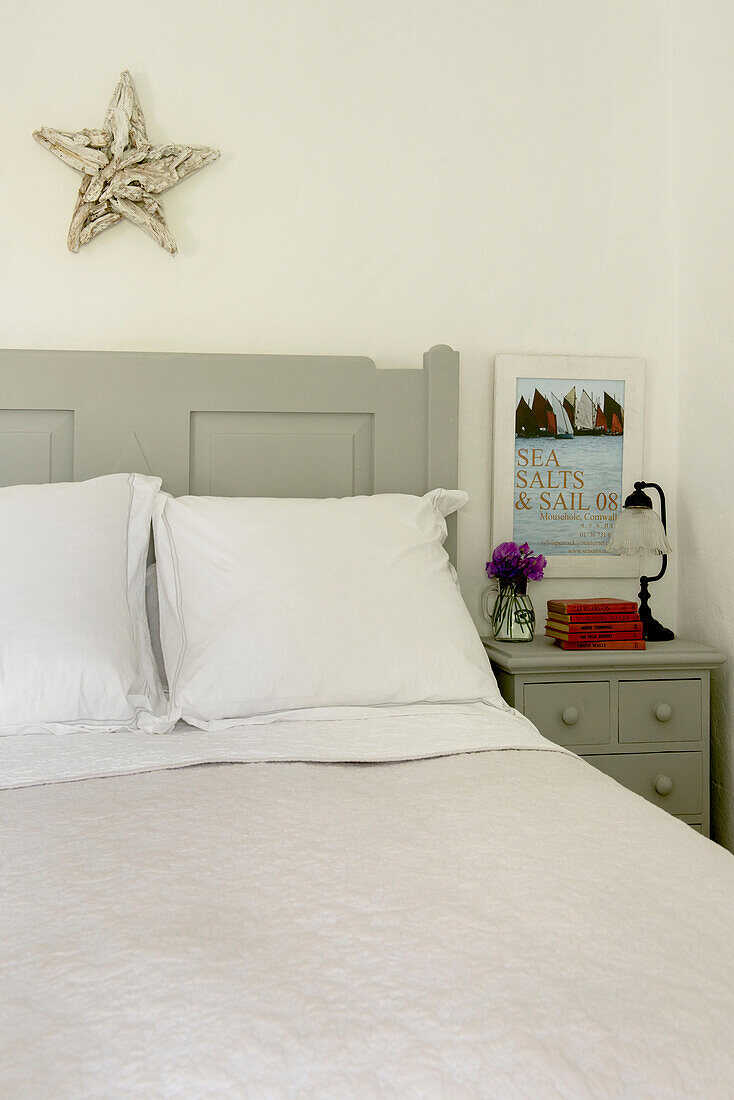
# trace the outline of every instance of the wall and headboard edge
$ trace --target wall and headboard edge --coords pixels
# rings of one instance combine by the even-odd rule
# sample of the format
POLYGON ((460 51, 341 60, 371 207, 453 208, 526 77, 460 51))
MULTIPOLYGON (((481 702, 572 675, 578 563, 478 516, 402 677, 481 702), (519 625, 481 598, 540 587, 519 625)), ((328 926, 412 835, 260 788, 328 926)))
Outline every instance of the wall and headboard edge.
MULTIPOLYGON (((377 369, 369 358, 351 357, 0 350, 0 485, 78 480, 118 471, 153 473, 163 477, 164 488, 174 494, 322 497, 391 492, 423 493, 434 487, 457 487, 459 355, 450 348, 439 344, 424 354, 423 369, 377 369)), ((450 522, 447 550, 456 561, 456 523, 450 522)))

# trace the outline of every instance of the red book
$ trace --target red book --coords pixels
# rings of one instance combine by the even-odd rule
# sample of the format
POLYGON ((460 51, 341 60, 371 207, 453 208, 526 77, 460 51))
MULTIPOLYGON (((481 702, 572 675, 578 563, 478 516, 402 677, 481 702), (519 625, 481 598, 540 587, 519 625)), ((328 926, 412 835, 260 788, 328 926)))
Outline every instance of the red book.
POLYGON ((546 622, 546 629, 563 636, 575 636, 588 633, 593 633, 603 636, 615 636, 629 634, 633 636, 641 635, 643 626, 642 622, 638 617, 625 622, 617 623, 598 623, 594 622, 580 623, 565 623, 549 617, 546 622))
POLYGON ((584 642, 570 641, 566 641, 559 639, 555 639, 554 644, 562 649, 578 651, 583 650, 646 650, 646 642, 642 639, 619 641, 608 639, 600 641, 590 641, 584 642))
POLYGON ((583 642, 604 642, 611 645, 624 641, 638 640, 642 638, 642 623, 640 629, 633 632, 628 632, 613 634, 607 634, 591 631, 578 634, 562 634, 548 628, 546 630, 546 636, 574 645, 583 642))
POLYGON ((548 618, 563 624, 610 624, 635 622, 640 621, 637 609, 633 612, 577 614, 563 614, 556 612, 549 613, 548 618))
POLYGON ((637 612, 638 607, 636 602, 623 600, 611 597, 598 597, 593 599, 581 600, 547 600, 547 606, 548 612, 567 614, 584 614, 618 612, 637 612))

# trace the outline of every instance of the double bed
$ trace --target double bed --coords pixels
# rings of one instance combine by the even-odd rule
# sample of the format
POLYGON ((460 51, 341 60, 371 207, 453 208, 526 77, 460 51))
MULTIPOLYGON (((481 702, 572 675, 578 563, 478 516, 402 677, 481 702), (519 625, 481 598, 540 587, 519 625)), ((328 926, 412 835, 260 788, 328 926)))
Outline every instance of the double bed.
MULTIPOLYGON (((496 701, 366 708, 329 717, 301 715, 204 731, 180 722, 170 733, 101 732, 0 736, 0 1096, 29 1098, 126 1097, 730 1097, 734 1092, 734 868, 731 855, 546 739, 523 717, 496 701)), ((366 360, 4 353, 0 360, 0 473, 5 484, 78 479, 130 468, 161 474, 172 493, 322 497, 456 486, 458 359, 447 347, 429 351, 423 371, 378 371, 366 360)))

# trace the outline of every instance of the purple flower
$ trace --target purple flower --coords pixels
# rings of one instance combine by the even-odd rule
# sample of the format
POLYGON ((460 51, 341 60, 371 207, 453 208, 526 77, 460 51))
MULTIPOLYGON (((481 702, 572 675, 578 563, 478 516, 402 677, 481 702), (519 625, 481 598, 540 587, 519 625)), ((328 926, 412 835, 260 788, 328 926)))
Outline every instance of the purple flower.
POLYGON ((547 563, 546 558, 541 554, 534 557, 527 557, 522 564, 524 574, 527 579, 536 581, 542 579, 544 574, 544 569, 547 563))
POLYGON ((514 542, 505 542, 498 545, 494 550, 491 561, 486 563, 486 571, 489 577, 497 579, 500 584, 524 584, 529 580, 540 580, 543 576, 546 560, 543 555, 532 556, 529 545, 525 543, 520 546, 514 542))
POLYGON ((493 553, 491 562, 487 563, 486 568, 488 576, 497 578, 501 580, 511 580, 519 573, 521 557, 519 548, 515 542, 506 542, 497 546, 493 553))

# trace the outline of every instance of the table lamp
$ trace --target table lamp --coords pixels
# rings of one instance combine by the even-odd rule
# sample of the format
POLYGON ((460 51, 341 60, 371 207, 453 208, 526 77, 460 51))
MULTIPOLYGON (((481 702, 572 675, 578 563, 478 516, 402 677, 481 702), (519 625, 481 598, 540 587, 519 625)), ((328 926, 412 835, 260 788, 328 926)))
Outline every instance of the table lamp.
POLYGON ((607 552, 630 555, 661 554, 662 558, 661 568, 654 577, 640 576, 639 616, 643 624, 643 637, 648 641, 671 641, 675 635, 671 630, 663 626, 653 617, 649 607, 649 584, 662 578, 667 569, 667 555, 672 552, 666 535, 666 509, 664 492, 657 483, 639 481, 634 483, 634 491, 627 497, 615 523, 607 548, 607 552), (660 515, 654 510, 651 498, 643 491, 648 488, 654 488, 660 496, 660 515))

